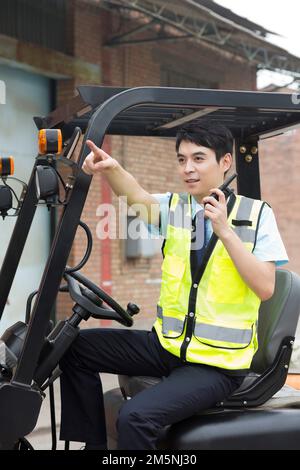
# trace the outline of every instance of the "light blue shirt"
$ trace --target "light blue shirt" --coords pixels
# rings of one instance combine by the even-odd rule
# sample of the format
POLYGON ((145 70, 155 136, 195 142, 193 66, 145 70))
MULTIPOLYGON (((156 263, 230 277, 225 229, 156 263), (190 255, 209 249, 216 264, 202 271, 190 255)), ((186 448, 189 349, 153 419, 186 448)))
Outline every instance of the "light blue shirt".
MULTIPOLYGON (((265 203, 261 216, 258 229, 256 244, 253 253, 260 261, 274 261, 278 267, 288 263, 289 259, 279 232, 273 210, 265 203)), ((167 193, 161 194, 155 194, 151 195, 160 203, 160 215, 161 225, 159 230, 158 226, 150 225, 149 224, 148 229, 151 235, 157 236, 161 235, 165 238, 167 229, 169 208, 169 201, 172 193, 167 193)), ((192 199, 192 219, 199 210, 203 210, 203 206, 197 202, 193 196, 192 199)), ((205 225, 206 227, 206 244, 207 244, 213 232, 211 221, 208 218, 205 225)))

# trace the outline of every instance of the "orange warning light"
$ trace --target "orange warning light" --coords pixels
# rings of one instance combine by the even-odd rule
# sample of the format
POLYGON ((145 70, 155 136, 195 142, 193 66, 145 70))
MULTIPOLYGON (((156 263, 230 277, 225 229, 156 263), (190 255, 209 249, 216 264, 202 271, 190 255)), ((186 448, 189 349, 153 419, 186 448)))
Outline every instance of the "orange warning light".
POLYGON ((60 129, 41 129, 38 136, 39 150, 39 154, 42 155, 49 153, 54 154, 60 154, 62 151, 62 134, 60 129))
POLYGON ((0 176, 9 176, 14 174, 14 160, 12 156, 5 158, 0 157, 0 176))

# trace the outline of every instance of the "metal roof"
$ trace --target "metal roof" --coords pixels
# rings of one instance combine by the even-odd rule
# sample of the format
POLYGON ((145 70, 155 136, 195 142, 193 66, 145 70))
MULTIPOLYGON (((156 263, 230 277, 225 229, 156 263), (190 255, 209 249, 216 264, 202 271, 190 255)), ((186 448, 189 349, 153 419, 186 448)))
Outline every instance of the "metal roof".
POLYGON ((279 35, 278 34, 265 28, 264 27, 245 18, 235 13, 231 10, 217 3, 213 0, 194 0, 194 2, 209 9, 219 15, 231 21, 236 24, 244 27, 248 29, 264 36, 267 34, 279 35))
POLYGON ((38 129, 57 127, 63 129, 64 140, 72 133, 75 126, 79 126, 85 132, 97 109, 107 124, 106 133, 113 135, 174 137, 178 128, 189 122, 200 122, 204 119, 222 123, 230 129, 236 138, 243 138, 248 139, 254 136, 264 138, 272 134, 278 134, 300 124, 300 100, 296 94, 255 92, 154 87, 142 87, 127 89, 96 86, 79 86, 79 95, 71 100, 68 104, 57 109, 45 117, 34 118, 38 129))
POLYGON ((131 21, 120 23, 123 29, 113 32, 105 46, 110 47, 132 44, 138 44, 149 42, 191 40, 214 46, 220 51, 232 53, 234 57, 239 57, 261 69, 266 69, 290 75, 296 78, 300 78, 300 58, 295 56, 284 49, 269 42, 266 38, 266 34, 276 34, 259 25, 244 18, 210 0, 81 0, 108 9, 131 21))

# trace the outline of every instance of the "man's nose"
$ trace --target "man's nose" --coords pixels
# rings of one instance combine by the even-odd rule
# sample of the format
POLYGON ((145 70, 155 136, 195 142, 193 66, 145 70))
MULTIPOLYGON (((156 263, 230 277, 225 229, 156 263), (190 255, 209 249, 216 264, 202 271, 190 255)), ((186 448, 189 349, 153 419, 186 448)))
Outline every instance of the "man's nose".
POLYGON ((184 171, 186 172, 184 173, 189 173, 194 171, 194 167, 193 162, 192 160, 187 160, 184 171))

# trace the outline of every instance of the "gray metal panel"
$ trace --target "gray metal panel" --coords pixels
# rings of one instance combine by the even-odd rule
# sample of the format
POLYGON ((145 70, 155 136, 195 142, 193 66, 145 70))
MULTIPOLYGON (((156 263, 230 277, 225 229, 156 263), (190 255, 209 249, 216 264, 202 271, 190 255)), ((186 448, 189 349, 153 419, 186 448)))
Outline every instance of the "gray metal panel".
POLYGON ((125 240, 125 256, 128 258, 137 258, 141 257, 148 258, 155 256, 155 254, 159 252, 161 243, 159 239, 151 237, 147 229, 146 224, 139 219, 135 220, 137 216, 128 216, 127 221, 127 236, 125 240), (130 223, 136 221, 138 225, 136 229, 132 235, 132 230, 130 231, 128 230, 130 227, 130 223))
MULTIPOLYGON (((40 76, 6 66, 0 64, 0 80, 4 80, 6 87, 6 104, 0 104, 0 155, 6 157, 13 154, 15 161, 15 173, 17 178, 27 182, 31 172, 37 152, 37 133, 32 120, 32 115, 38 112, 44 113, 50 110, 50 91, 49 80, 40 76)), ((20 268, 16 275, 9 298, 10 304, 6 306, 5 312, 1 322, 0 332, 4 331, 11 324, 19 320, 24 320, 27 296, 38 287, 45 263, 49 252, 50 236, 50 216, 46 208, 39 207, 21 259, 20 268)), ((16 218, 8 218, 1 222, 0 237, 1 252, 0 257, 0 268, 14 227, 16 222, 16 218)), ((20 186, 14 185, 14 189, 19 193, 20 186)))

